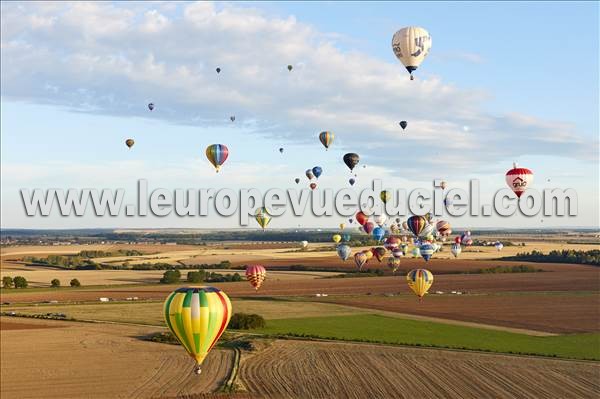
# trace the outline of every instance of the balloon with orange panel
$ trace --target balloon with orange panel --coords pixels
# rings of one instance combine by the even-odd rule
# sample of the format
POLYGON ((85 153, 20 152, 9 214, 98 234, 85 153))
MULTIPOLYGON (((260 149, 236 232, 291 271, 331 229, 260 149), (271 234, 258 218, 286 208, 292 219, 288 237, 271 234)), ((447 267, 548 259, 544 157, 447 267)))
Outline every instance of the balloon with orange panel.
POLYGON ((266 277, 266 269, 261 265, 248 265, 245 272, 247 279, 253 287, 257 290, 259 289, 266 277))

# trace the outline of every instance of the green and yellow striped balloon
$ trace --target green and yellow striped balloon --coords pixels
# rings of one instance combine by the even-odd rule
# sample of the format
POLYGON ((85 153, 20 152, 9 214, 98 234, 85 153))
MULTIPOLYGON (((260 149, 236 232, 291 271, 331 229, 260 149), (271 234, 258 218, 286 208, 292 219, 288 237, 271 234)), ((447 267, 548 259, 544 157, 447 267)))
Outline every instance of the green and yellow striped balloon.
POLYGON ((196 287, 185 287, 177 289, 168 296, 164 304, 164 315, 167 326, 186 350, 195 360, 197 364, 195 369, 196 373, 200 374, 200 366, 208 353, 216 343, 228 325, 231 315, 231 304, 227 295, 217 288, 208 286, 200 286, 196 287))

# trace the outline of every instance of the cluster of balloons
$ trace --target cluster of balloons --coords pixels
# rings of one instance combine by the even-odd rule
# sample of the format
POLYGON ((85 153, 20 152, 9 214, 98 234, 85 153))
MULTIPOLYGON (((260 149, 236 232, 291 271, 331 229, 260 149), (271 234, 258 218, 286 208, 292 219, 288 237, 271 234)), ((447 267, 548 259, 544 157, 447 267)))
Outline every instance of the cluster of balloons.
POLYGON ((470 246, 474 243, 473 242, 470 231, 465 231, 460 235, 456 236, 451 248, 451 253, 455 256, 453 257, 458 257, 462 251, 462 245, 466 246, 470 246))

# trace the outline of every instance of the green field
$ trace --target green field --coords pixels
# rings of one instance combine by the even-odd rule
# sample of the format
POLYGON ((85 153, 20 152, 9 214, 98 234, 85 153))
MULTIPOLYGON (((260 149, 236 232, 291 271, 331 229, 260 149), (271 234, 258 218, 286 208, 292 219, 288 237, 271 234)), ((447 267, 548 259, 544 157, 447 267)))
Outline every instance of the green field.
POLYGON ((267 323, 267 327, 255 332, 266 334, 367 342, 475 350, 581 359, 600 360, 600 334, 596 333, 540 337, 501 331, 398 318, 369 314, 344 316, 270 320, 267 323))

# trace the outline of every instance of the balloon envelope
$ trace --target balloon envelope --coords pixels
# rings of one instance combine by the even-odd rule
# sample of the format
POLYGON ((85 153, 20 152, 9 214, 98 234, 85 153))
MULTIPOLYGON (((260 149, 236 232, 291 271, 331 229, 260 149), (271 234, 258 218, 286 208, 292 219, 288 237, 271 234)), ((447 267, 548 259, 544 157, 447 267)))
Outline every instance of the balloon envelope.
POLYGON ((352 252, 350 246, 349 246, 345 244, 341 244, 337 246, 336 250, 339 257, 344 261, 348 259, 352 252))
POLYGON ((206 149, 206 156, 211 163, 212 163, 218 173, 225 160, 227 160, 229 151, 226 145, 220 144, 211 144, 206 149))
POLYGON ((324 131, 319 134, 319 139, 320 141, 327 150, 332 143, 333 143, 334 137, 334 133, 329 131, 324 131))
POLYGON ((374 228, 372 232, 375 240, 380 241, 382 240, 385 234, 385 230, 383 227, 379 226, 378 226, 374 228))
POLYGON ((168 296, 164 302, 163 311, 167 327, 196 362, 198 372, 201 364, 227 327, 231 316, 231 304, 227 295, 217 288, 208 286, 200 286, 196 287, 185 287, 177 289, 168 296))
POLYGON ((419 216, 415 215, 408 218, 406 222, 407 228, 412 232, 414 236, 418 237, 427 224, 427 222, 424 216, 419 216))
POLYGON ((133 139, 127 139, 125 142, 126 146, 129 148, 131 148, 134 144, 135 143, 133 139))
POLYGON ((431 272, 425 269, 418 269, 410 271, 407 275, 407 282, 409 286, 415 293, 420 299, 426 294, 433 283, 433 276, 431 272))
POLYGON ((407 122, 405 121, 401 121, 399 124, 403 130, 407 127, 407 122))
POLYGON ((246 269, 245 274, 247 279, 253 287, 257 290, 259 289, 266 277, 266 269, 261 265, 249 265, 246 269))
POLYGON ((271 217, 267 208, 265 207, 261 207, 256 210, 255 214, 255 218, 256 220, 263 230, 266 228, 269 223, 271 219, 271 217))
POLYGON ((412 72, 418 68, 418 67, 429 53, 431 46, 431 37, 427 31, 422 27, 406 27, 401 29, 395 33, 392 39, 392 48, 396 56, 402 63, 410 74, 412 80, 412 72))
POLYGON ((362 226, 365 233, 370 234, 374 231, 375 226, 373 222, 367 222, 362 226))
POLYGON ((359 162, 359 155, 354 153, 348 153, 343 156, 343 160, 347 167, 352 171, 354 168, 359 162))
POLYGON ((506 183, 519 198, 524 192, 533 182, 533 172, 526 168, 517 167, 514 163, 513 168, 506 173, 506 183))
POLYGON ((356 221, 361 225, 363 225, 368 221, 368 217, 361 211, 359 211, 355 216, 356 221))
POLYGON ((354 259, 355 263, 359 270, 360 271, 368 259, 367 254, 363 252, 358 252, 360 253, 355 254, 354 259))
POLYGON ((317 179, 321 176, 322 172, 322 168, 318 166, 314 166, 312 170, 313 174, 317 179))

